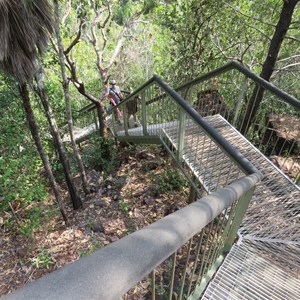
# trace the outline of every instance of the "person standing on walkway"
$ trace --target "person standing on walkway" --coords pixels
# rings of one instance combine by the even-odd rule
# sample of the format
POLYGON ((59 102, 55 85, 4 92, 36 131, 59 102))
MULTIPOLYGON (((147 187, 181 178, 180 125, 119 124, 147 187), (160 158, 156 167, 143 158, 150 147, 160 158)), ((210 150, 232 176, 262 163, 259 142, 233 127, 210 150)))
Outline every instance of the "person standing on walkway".
MULTIPOLYGON (((123 96, 119 87, 119 86, 116 85, 116 80, 112 80, 111 82, 111 86, 109 89, 109 93, 108 97, 112 106, 115 106, 119 104, 123 98, 123 96)), ((122 112, 118 109, 117 108, 117 113, 119 118, 123 117, 122 116, 122 112)))
POLYGON ((116 85, 116 81, 114 80, 111 81, 111 86, 109 90, 109 94, 113 99, 115 101, 115 105, 118 105, 124 97, 123 98, 123 94, 122 94, 120 89, 119 86, 116 85))

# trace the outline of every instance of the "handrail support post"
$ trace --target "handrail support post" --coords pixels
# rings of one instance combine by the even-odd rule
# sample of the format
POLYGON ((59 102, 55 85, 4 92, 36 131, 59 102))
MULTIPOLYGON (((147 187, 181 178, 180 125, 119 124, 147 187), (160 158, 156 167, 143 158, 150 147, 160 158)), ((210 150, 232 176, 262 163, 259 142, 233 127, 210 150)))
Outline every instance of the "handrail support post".
POLYGON ((185 131, 186 125, 185 127, 186 121, 186 114, 184 110, 180 109, 179 114, 179 120, 178 127, 179 125, 178 132, 178 136, 177 155, 178 163, 181 164, 182 160, 184 144, 185 131))
POLYGON ((142 92, 141 107, 142 105, 142 123, 143 133, 144 135, 148 135, 147 126, 147 119, 146 102, 146 94, 144 89, 142 92))
POLYGON ((227 254, 230 250, 236 238, 238 230, 241 224, 245 214, 248 207, 256 186, 254 186, 242 196, 241 197, 238 201, 233 218, 231 222, 228 222, 227 226, 224 231, 224 239, 225 237, 223 252, 227 254))

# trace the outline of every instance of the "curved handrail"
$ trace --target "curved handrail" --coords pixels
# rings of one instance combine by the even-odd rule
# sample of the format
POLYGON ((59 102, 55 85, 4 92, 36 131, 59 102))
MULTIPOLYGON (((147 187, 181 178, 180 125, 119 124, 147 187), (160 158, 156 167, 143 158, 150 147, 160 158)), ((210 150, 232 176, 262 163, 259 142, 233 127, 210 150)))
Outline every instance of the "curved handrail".
MULTIPOLYGON (((300 109, 300 101, 294 97, 276 87, 276 86, 252 72, 239 63, 235 61, 231 61, 225 65, 205 74, 185 83, 174 89, 174 90, 178 92, 188 87, 199 83, 231 70, 235 69, 242 73, 253 80, 253 81, 281 98, 286 102, 300 109)), ((127 96, 122 102, 124 103, 127 100, 138 94, 147 86, 153 82, 155 76, 154 76, 132 93, 127 96)), ((80 113, 93 109, 95 106, 94 102, 77 111, 80 113)), ((158 100, 163 96, 159 96, 158 100)))
POLYGON ((209 72, 190 81, 181 85, 174 90, 176 91, 180 91, 188 87, 209 79, 226 72, 230 70, 235 69, 242 73, 253 80, 253 81, 281 98, 286 102, 300 109, 300 101, 294 97, 283 91, 278 88, 270 82, 255 74, 236 61, 232 61, 227 64, 210 72, 209 72))
POLYGON ((29 299, 36 300, 41 299, 45 300, 60 299, 68 300, 85 299, 111 300, 118 299, 139 281, 148 274, 179 248, 235 202, 251 191, 259 181, 258 175, 250 175, 239 180, 206 197, 202 198, 154 223, 127 236, 97 251, 43 277, 5 296, 2 300, 14 300, 29 299))
POLYGON ((233 146, 211 125, 194 109, 175 91, 166 84, 159 76, 155 75, 153 78, 165 91, 168 94, 194 119, 196 123, 197 123, 203 128, 207 135, 211 137, 220 147, 235 163, 241 167, 244 172, 248 175, 256 173, 259 174, 261 180, 263 176, 260 171, 233 146))

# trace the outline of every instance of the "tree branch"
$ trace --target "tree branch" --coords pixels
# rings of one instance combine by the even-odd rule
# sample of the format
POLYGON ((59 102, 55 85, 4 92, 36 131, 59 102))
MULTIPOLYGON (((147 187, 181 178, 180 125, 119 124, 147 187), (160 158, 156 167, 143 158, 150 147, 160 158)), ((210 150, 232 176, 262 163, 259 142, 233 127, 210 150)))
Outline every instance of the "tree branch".
MULTIPOLYGON (((261 30, 255 26, 253 25, 248 24, 245 20, 238 16, 238 13, 242 14, 243 16, 244 14, 237 10, 233 7, 224 1, 223 0, 224 4, 225 4, 235 11, 237 14, 236 13, 237 18, 241 20, 246 26, 251 28, 254 29, 260 33, 270 41, 271 41, 271 38, 261 30)), ((265 23, 261 21, 261 23, 274 27, 276 27, 273 24, 265 23)), ((255 18, 253 18, 247 15, 244 16, 251 18, 255 20, 255 18)), ((258 18, 257 20, 259 20, 258 18)))
POLYGON ((67 5, 66 10, 62 18, 62 24, 64 24, 66 20, 66 19, 68 16, 71 10, 71 8, 72 0, 68 0, 68 1, 67 5))
POLYGON ((300 39, 290 36, 285 36, 285 39, 288 39, 293 40, 299 42, 300 42, 300 39))
POLYGON ((260 19, 246 14, 242 12, 225 1, 222 1, 222 2, 233 10, 237 13, 238 13, 246 17, 259 22, 262 24, 273 27, 275 27, 275 25, 264 21, 260 19))
POLYGON ((80 22, 76 36, 72 42, 71 43, 65 51, 64 49, 64 53, 65 55, 69 54, 69 53, 76 44, 79 43, 81 37, 82 31, 82 29, 86 21, 85 16, 83 16, 83 17, 80 21, 80 22))
POLYGON ((277 60, 277 64, 279 62, 281 62, 292 59, 299 57, 300 57, 300 54, 295 54, 295 55, 287 57, 288 58, 285 58, 277 60))
POLYGON ((276 70, 282 70, 280 71, 285 70, 287 69, 295 66, 299 66, 300 64, 300 62, 295 62, 297 63, 293 63, 285 66, 281 68, 276 68, 276 70))

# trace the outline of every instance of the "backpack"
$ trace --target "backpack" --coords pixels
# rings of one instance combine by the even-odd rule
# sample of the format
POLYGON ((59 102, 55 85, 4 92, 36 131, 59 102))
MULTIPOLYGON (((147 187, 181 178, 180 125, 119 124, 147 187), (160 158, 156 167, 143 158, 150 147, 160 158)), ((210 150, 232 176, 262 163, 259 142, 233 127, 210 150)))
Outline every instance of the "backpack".
POLYGON ((109 93, 111 97, 112 97, 116 104, 119 104, 121 102, 121 98, 120 97, 114 89, 110 88, 109 93))

